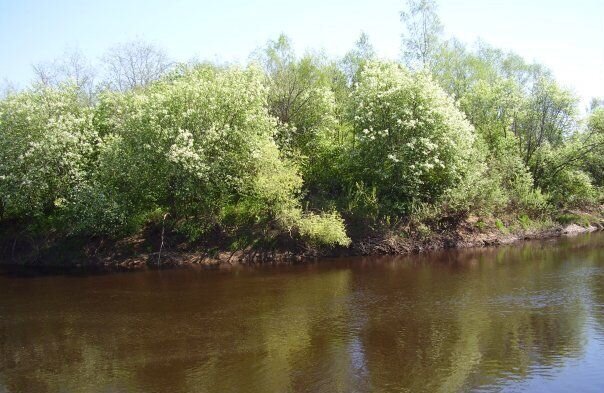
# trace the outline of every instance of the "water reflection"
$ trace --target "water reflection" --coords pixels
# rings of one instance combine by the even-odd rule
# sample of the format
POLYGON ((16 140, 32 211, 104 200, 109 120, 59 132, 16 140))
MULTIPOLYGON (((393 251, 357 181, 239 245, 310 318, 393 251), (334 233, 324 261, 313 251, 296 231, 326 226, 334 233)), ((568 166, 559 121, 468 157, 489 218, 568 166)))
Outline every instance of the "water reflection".
POLYGON ((222 272, 190 271, 148 272, 85 277, 53 276, 32 278, 0 277, 0 392, 407 392, 524 391, 604 391, 604 376, 600 372, 604 357, 604 235, 598 234, 578 238, 477 251, 454 251, 411 257, 389 257, 326 261, 304 266, 222 272))

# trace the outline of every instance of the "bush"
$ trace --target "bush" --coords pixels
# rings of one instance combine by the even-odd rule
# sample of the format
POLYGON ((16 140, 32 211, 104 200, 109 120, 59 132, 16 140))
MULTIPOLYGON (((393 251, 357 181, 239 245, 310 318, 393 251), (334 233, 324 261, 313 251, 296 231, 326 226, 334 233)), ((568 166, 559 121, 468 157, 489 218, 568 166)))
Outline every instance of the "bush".
POLYGON ((37 87, 8 97, 0 102, 0 220, 8 218, 42 220, 60 216, 72 198, 73 190, 87 178, 96 147, 97 136, 92 124, 92 111, 82 103, 77 87, 69 85, 63 85, 56 89, 37 87))
POLYGON ((542 194, 541 190, 535 186, 533 178, 529 170, 512 146, 514 145, 516 138, 508 137, 506 143, 506 147, 499 150, 498 154, 492 157, 489 166, 494 174, 500 181, 501 187, 507 197, 508 201, 506 209, 534 217, 539 216, 546 212, 548 206, 548 202, 546 196, 542 194))
POLYGON ((466 178, 454 191, 461 190, 462 198, 456 198, 466 203, 466 209, 476 214, 489 215, 496 215, 511 212, 526 214, 532 217, 541 216, 547 209, 547 199, 535 185, 531 173, 518 154, 516 147, 517 143, 516 137, 510 134, 506 135, 503 134, 496 138, 491 138, 490 142, 485 143, 482 134, 478 140, 480 149, 484 151, 485 161, 475 167, 466 178))
MULTIPOLYGON (((294 164, 283 159, 273 138, 278 124, 267 112, 267 91, 262 73, 255 68, 220 70, 206 66, 192 69, 184 69, 142 91, 123 93, 108 93, 102 96, 96 112, 96 123, 102 136, 95 173, 87 184, 77 191, 80 198, 71 206, 81 225, 75 227, 82 232, 118 234, 140 227, 148 213, 160 209, 169 212, 178 229, 191 238, 197 238, 216 228, 231 236, 240 231, 258 231, 273 227, 286 232, 305 224, 298 197, 302 181, 294 164)), ((342 221, 334 224, 336 230, 344 232, 342 221)), ((320 241, 322 236, 310 236, 320 241)))
POLYGON ((332 245, 339 245, 346 246, 350 244, 350 240, 343 229, 344 227, 344 223, 341 217, 335 212, 323 214, 316 214, 310 213, 303 216, 299 221, 299 229, 302 236, 308 239, 313 243, 332 245))
POLYGON ((583 208, 596 205, 598 201, 598 193, 596 188, 592 185, 590 177, 584 171, 568 169, 562 171, 552 179, 552 182, 549 187, 549 199, 553 205, 563 208, 583 208))
POLYGON ((397 214, 407 214, 413 203, 425 202, 436 203, 443 195, 465 179, 478 153, 474 146, 475 137, 473 129, 451 99, 426 74, 412 74, 396 63, 371 62, 360 72, 359 81, 353 93, 355 111, 353 124, 356 140, 350 156, 351 162, 350 167, 352 184, 363 183, 365 189, 376 189, 379 202, 387 211, 397 214))

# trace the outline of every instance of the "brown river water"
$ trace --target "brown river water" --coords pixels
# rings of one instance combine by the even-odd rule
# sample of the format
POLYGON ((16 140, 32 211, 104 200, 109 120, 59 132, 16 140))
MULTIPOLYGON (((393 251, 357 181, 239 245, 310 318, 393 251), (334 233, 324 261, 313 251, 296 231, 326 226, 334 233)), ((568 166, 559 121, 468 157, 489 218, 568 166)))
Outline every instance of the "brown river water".
POLYGON ((322 260, 303 265, 238 269, 215 271, 193 269, 90 275, 61 274, 30 276, 5 272, 0 275, 0 392, 68 393, 73 392, 251 392, 604 392, 604 232, 565 239, 525 243, 494 249, 449 251, 405 257, 376 257, 322 260))

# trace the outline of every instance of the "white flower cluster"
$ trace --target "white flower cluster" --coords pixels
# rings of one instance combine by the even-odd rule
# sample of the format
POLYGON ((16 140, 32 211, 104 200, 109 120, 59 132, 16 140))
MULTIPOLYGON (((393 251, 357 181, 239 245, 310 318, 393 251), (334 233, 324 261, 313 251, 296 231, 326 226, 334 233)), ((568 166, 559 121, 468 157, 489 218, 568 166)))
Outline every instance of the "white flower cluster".
POLYGON ((358 153, 364 160, 362 165, 366 168, 373 168, 376 177, 387 177, 390 172, 397 177, 388 180, 396 184, 395 189, 407 191, 412 193, 428 181, 435 184, 441 182, 442 186, 435 186, 434 190, 440 190, 454 185, 474 147, 474 130, 449 97, 425 74, 413 74, 394 63, 380 62, 371 62, 364 68, 352 97, 355 109, 354 118, 358 153))

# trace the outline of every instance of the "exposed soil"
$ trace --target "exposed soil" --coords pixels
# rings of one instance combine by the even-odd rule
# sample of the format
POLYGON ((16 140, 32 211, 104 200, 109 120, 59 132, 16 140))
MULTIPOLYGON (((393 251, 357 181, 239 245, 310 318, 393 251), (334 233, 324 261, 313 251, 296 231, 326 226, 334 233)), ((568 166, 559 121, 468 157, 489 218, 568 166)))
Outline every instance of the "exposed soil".
POLYGON ((486 247, 508 244, 524 240, 541 239, 575 235, 604 229, 604 221, 599 218, 583 225, 573 223, 565 225, 554 224, 536 229, 500 229, 491 224, 485 228, 478 225, 479 219, 470 217, 462 222, 438 232, 432 231, 423 234, 415 230, 411 236, 404 231, 397 233, 391 232, 366 236, 354 242, 350 247, 327 250, 307 249, 290 245, 269 250, 251 249, 233 251, 222 251, 200 245, 194 246, 183 243, 172 244, 168 241, 165 247, 160 246, 161 242, 156 233, 148 232, 115 242, 99 239, 89 239, 83 242, 71 244, 60 243, 41 251, 27 244, 13 244, 10 256, 5 246, 0 259, 0 265, 14 265, 35 268, 74 268, 80 270, 128 270, 196 266, 207 268, 222 268, 240 265, 297 263, 320 257, 331 257, 361 255, 408 254, 433 250, 457 248, 486 247))

